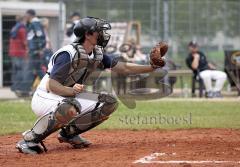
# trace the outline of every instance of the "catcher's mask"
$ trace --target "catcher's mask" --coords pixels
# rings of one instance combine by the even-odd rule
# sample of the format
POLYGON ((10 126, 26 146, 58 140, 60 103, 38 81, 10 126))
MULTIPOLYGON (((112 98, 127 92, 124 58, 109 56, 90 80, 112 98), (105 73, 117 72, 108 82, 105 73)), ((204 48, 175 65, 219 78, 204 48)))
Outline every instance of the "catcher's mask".
POLYGON ((77 39, 77 41, 80 41, 85 35, 85 33, 89 33, 98 32, 99 34, 97 41, 97 45, 103 47, 103 48, 106 47, 107 44, 110 39, 111 35, 106 32, 106 31, 111 29, 111 27, 110 23, 105 20, 98 18, 90 17, 89 17, 81 19, 75 26, 74 29, 74 34, 76 35, 77 39))

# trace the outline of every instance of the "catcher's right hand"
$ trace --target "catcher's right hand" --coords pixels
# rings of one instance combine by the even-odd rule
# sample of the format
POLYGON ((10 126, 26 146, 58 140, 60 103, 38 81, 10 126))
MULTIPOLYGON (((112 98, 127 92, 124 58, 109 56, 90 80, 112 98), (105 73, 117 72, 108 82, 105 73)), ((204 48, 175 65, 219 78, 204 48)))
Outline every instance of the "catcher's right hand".
POLYGON ((152 67, 153 69, 154 67, 154 69, 163 67, 166 63, 163 57, 166 53, 168 49, 168 44, 165 42, 160 42, 155 46, 153 47, 150 53, 150 63, 152 67))

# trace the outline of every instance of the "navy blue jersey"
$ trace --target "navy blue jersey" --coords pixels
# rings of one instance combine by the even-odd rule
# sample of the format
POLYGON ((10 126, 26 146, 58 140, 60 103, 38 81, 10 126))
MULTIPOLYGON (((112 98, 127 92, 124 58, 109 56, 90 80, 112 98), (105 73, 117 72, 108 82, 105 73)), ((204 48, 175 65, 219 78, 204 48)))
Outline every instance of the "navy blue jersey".
POLYGON ((39 18, 34 18, 33 21, 27 24, 27 34, 28 46, 30 51, 40 50, 44 48, 46 44, 46 38, 44 30, 42 25, 38 19, 39 18))
POLYGON ((199 66, 198 66, 197 70, 193 70, 191 66, 193 61, 193 57, 191 53, 190 53, 186 59, 186 62, 187 66, 195 72, 199 72, 209 69, 208 64, 207 58, 206 57, 203 53, 199 51, 198 53, 200 56, 199 62, 199 66))

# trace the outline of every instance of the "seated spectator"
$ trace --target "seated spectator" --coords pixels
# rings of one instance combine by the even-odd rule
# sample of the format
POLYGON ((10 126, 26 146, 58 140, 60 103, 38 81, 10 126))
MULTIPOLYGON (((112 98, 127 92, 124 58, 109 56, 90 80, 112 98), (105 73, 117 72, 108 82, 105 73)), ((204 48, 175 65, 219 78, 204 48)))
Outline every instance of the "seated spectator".
POLYGON ((188 45, 189 53, 188 57, 186 59, 186 63, 189 68, 192 69, 195 75, 199 75, 203 82, 206 89, 206 96, 207 98, 222 97, 221 92, 222 89, 224 85, 224 83, 226 79, 226 73, 221 71, 216 70, 216 67, 212 64, 208 62, 206 57, 203 52, 199 51, 199 48, 197 43, 193 41, 191 41, 188 45), (215 86, 213 86, 212 80, 215 80, 215 86))

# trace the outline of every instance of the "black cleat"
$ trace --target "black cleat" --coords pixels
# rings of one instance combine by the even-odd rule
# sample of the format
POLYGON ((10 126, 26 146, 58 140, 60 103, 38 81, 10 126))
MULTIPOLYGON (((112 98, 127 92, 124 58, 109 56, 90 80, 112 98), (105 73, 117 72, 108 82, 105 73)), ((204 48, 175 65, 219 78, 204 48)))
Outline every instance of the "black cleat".
POLYGON ((82 148, 87 147, 92 144, 92 143, 87 140, 83 138, 78 135, 75 136, 70 138, 66 137, 63 136, 59 134, 58 137, 59 142, 61 143, 65 142, 63 143, 67 143, 71 144, 74 148, 82 148))
POLYGON ((44 151, 40 144, 32 142, 27 142, 23 140, 19 141, 16 145, 16 149, 20 150, 18 151, 25 154, 39 154, 43 152, 44 151))

